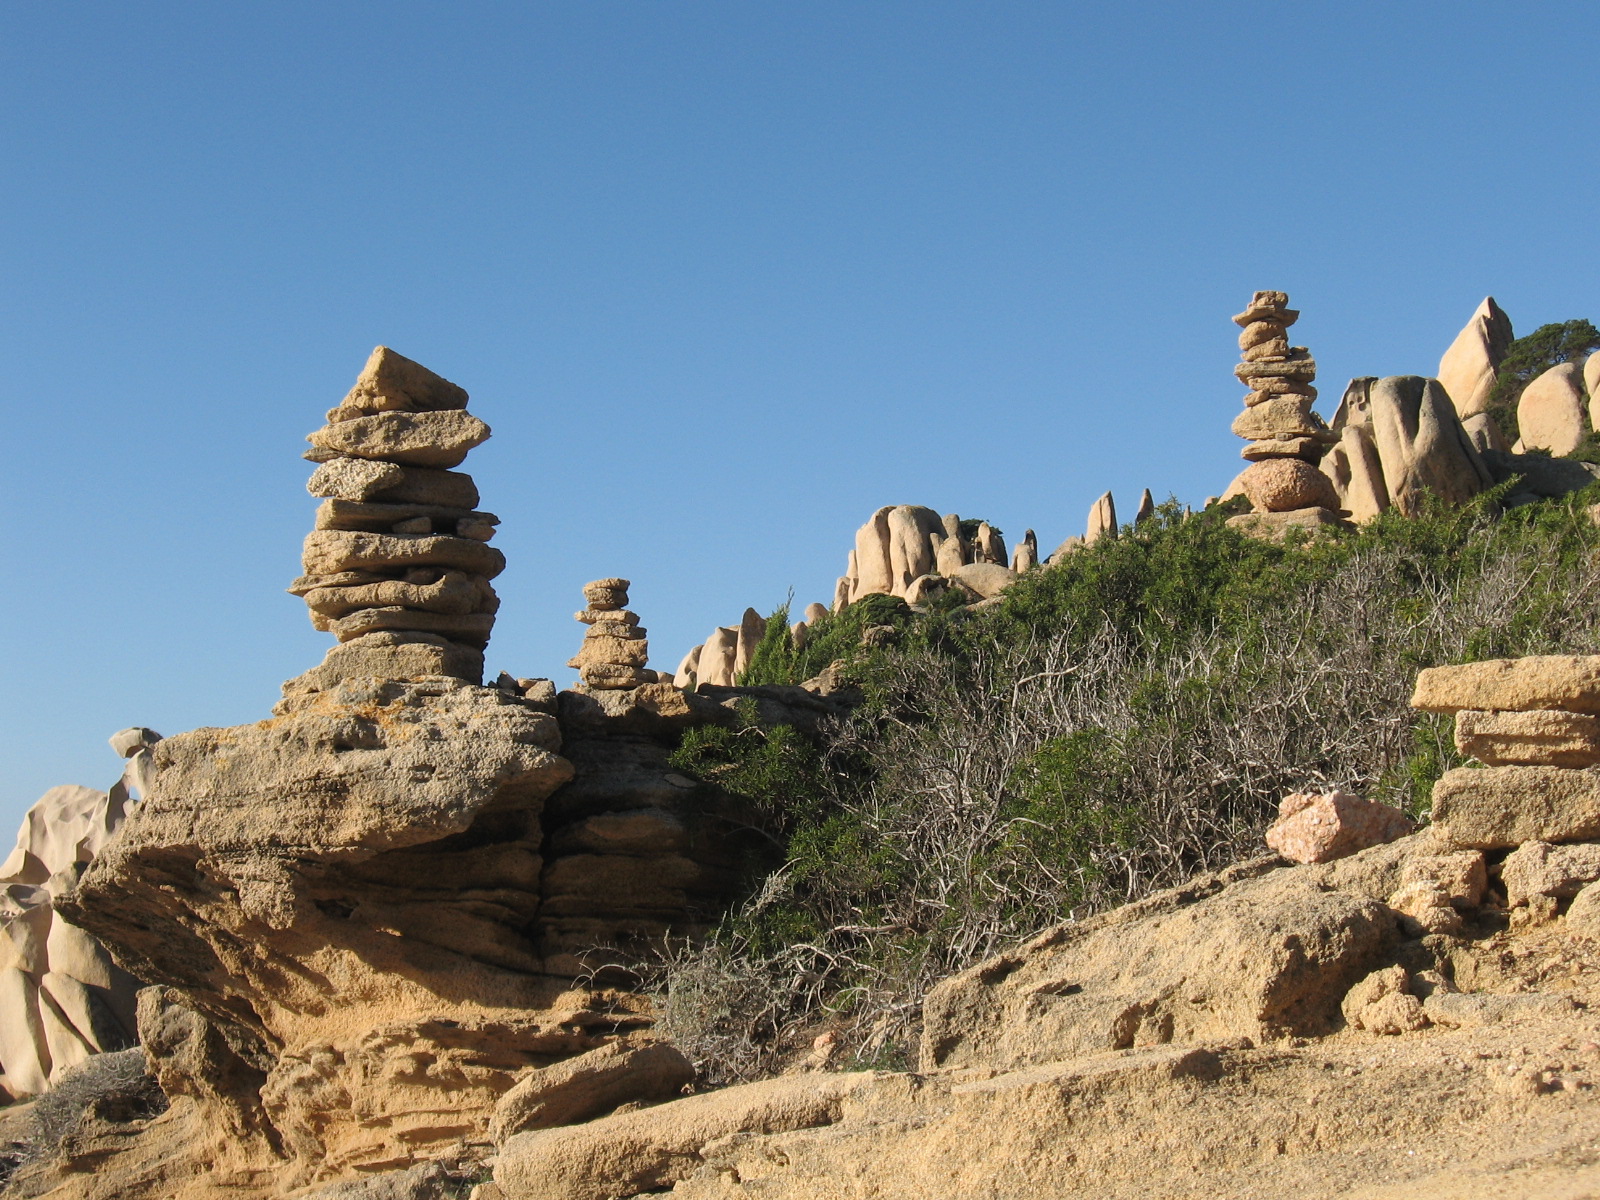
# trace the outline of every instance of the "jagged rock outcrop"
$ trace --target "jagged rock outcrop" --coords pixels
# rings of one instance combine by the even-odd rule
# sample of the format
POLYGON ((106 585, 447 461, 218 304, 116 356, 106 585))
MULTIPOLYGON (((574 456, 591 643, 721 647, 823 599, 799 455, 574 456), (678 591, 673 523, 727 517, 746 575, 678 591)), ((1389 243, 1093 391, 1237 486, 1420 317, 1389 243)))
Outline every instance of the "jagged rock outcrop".
MULTIPOLYGON (((129 797, 121 782, 110 793, 73 785, 51 788, 28 810, 12 852, 0 867, 0 1075, 0 1083, 12 1097, 36 1095, 91 1055, 132 1045, 136 1036, 135 1001, 138 981, 116 965, 93 935, 53 910, 52 903, 75 887, 81 874, 121 827, 129 797)), ((141 737, 134 739, 134 753, 142 752, 146 743, 141 737)))
POLYGON ((328 425, 307 437, 314 447, 304 456, 320 464, 307 485, 312 494, 324 498, 304 547, 303 574, 289 590, 305 599, 315 628, 333 633, 340 644, 328 652, 323 664, 286 686, 292 695, 328 689, 344 678, 408 679, 439 675, 481 682, 484 650, 499 602, 490 582, 504 567, 504 556, 488 545, 499 518, 477 509, 478 492, 470 477, 450 470, 489 435, 489 426, 465 412, 466 391, 386 347, 376 348, 346 399, 327 413, 328 425))
POLYGON ((1461 504, 1493 484, 1492 475, 1438 381, 1415 376, 1353 379, 1346 391, 1330 427, 1339 440, 1322 467, 1332 482, 1342 505, 1357 521, 1369 519, 1392 505, 1409 516, 1419 511, 1425 495, 1430 493, 1449 504, 1461 504))
POLYGON ((1486 297, 1442 357, 1436 376, 1458 416, 1465 419, 1485 412, 1495 383, 1498 369, 1514 338, 1511 321, 1491 297, 1486 297))
POLYGON ((1114 498, 1109 491, 1100 496, 1091 507, 1087 520, 1083 543, 1090 546, 1103 537, 1115 537, 1118 527, 1114 498))

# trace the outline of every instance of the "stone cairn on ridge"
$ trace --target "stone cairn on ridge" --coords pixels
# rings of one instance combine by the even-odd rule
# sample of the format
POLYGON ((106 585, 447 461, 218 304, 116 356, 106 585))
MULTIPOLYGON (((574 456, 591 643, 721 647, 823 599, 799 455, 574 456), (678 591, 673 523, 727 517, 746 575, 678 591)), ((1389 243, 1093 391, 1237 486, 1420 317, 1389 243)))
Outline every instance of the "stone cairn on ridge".
POLYGON ((339 639, 321 666, 284 685, 286 697, 326 690, 344 679, 361 676, 403 680, 437 675, 481 682, 484 654, 499 602, 490 582, 505 566, 504 556, 489 545, 499 518, 477 509, 479 494, 470 475, 451 470, 491 434, 488 425, 465 412, 467 391, 381 345, 375 349, 351 392, 327 414, 327 425, 308 436, 313 448, 303 456, 319 464, 306 487, 323 500, 303 549, 303 574, 288 590, 306 600, 314 626, 339 639))
POLYGON ((574 614, 574 619, 588 626, 582 648, 566 665, 578 670, 583 683, 592 689, 605 690, 630 689, 658 681, 656 673, 645 669, 648 656, 646 630, 638 625, 638 615, 627 609, 629 580, 618 578, 606 578, 586 584, 583 589, 587 608, 574 614))
POLYGON ((1281 519, 1273 524, 1322 524, 1338 521, 1338 500, 1332 486, 1316 465, 1335 438, 1311 408, 1318 392, 1312 384, 1317 366, 1305 347, 1289 345, 1286 329, 1298 319, 1299 313, 1287 307, 1288 294, 1276 291, 1257 291, 1245 311, 1231 318, 1243 328, 1239 340, 1242 361, 1235 367, 1235 375, 1252 390, 1245 396, 1245 410, 1232 424, 1233 433, 1249 442, 1240 455, 1251 463, 1237 481, 1257 514, 1298 514, 1299 520, 1281 519))

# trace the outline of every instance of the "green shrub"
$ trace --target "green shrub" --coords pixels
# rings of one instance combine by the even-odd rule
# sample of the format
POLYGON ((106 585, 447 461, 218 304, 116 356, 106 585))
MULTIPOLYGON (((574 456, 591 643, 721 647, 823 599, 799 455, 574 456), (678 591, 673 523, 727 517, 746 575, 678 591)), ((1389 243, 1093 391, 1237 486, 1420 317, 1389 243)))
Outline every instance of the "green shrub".
POLYGON ((1392 511, 1360 529, 1286 545, 1252 540, 1227 527, 1220 507, 1188 516, 1169 502, 1151 519, 1021 578, 995 607, 916 614, 881 596, 819 621, 805 650, 787 649, 787 626, 774 619, 762 681, 794 682, 841 658, 865 698, 850 720, 816 746, 789 730, 760 730, 751 713, 739 729, 693 732, 675 762, 751 798, 762 812, 781 864, 726 921, 716 944, 681 965, 740 994, 761 996, 761 1018, 742 1023, 733 1000, 709 1044, 740 1048, 732 1075, 774 1069, 824 1026, 843 1037, 846 1063, 898 1061, 913 1051, 921 997, 930 984, 1054 923, 1113 906, 1261 850, 1261 835, 1288 791, 1340 787, 1426 815, 1433 781, 1458 762, 1450 722, 1408 707, 1416 672, 1426 666, 1543 652, 1600 653, 1600 530, 1586 513, 1594 492, 1499 513, 1507 485, 1459 509, 1435 504, 1412 518, 1392 511), (879 623, 894 627, 891 643, 863 647, 861 631, 879 623))

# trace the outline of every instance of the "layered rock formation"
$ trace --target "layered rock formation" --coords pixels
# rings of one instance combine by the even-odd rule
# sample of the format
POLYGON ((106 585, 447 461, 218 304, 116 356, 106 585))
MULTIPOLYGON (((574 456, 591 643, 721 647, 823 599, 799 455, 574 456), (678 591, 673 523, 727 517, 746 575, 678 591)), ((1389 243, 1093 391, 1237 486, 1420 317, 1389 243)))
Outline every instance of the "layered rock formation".
POLYGON ((1236 487, 1250 500, 1254 513, 1231 521, 1253 531, 1274 532, 1293 526, 1311 527, 1338 522, 1340 504, 1327 478, 1315 468, 1334 436, 1310 408, 1317 394, 1313 385, 1317 366, 1305 348, 1288 344, 1287 329, 1298 320, 1299 312, 1288 308, 1286 292, 1256 291, 1248 308, 1232 320, 1243 328, 1239 340, 1242 359, 1234 374, 1251 389, 1245 398, 1245 411, 1233 422, 1233 432, 1248 442, 1241 455, 1251 463, 1239 476, 1236 487))
POLYGON ((1486 766, 1447 771, 1434 788, 1434 818, 1456 844, 1483 850, 1511 849, 1527 842, 1556 843, 1600 841, 1600 775, 1590 769, 1600 765, 1600 656, 1542 656, 1512 660, 1495 660, 1423 671, 1411 703, 1420 710, 1455 715, 1457 748, 1486 766))
POLYGON ((1458 416, 1464 421, 1484 413, 1495 384, 1499 367, 1514 338, 1511 321, 1491 297, 1486 297, 1442 357, 1436 377, 1458 416))
POLYGON ((580 669, 591 682, 560 698, 544 679, 476 684, 493 604, 487 580, 501 565, 468 477, 448 470, 487 430, 459 410, 466 393, 391 352, 380 350, 315 442, 326 456, 311 490, 333 492, 307 545, 304 593, 317 621, 341 638, 322 666, 288 683, 272 719, 234 728, 192 730, 149 747, 149 793, 57 907, 154 988, 140 1004, 139 1029, 172 1107, 131 1140, 123 1128, 93 1155, 116 1155, 116 1191, 97 1191, 78 1156, 79 1195, 160 1197, 277 1194, 314 1181, 433 1160, 458 1165, 487 1153, 495 1103, 530 1073, 609 1044, 649 1041, 649 1001, 591 981, 586 955, 713 920, 735 871, 728 830, 750 826, 748 814, 719 811, 716 790, 673 783, 664 758, 675 731, 693 722, 732 719, 729 710, 658 683, 627 689, 642 649, 620 580, 602 580, 585 590, 594 618, 580 669), (572 757, 564 757, 557 707, 572 727, 572 757))
POLYGON ((324 499, 303 550, 303 574, 289 590, 305 599, 315 628, 333 633, 339 642, 320 666, 287 686, 293 695, 329 689, 345 678, 376 677, 394 679, 442 676, 480 682, 483 653, 499 602, 490 582, 505 566, 502 554, 488 545, 499 518, 477 510, 478 491, 470 476, 451 470, 491 433, 486 424, 465 412, 466 391, 386 347, 376 348, 346 399, 327 413, 328 425, 308 436, 313 448, 304 456, 320 464, 308 483, 309 492, 324 499))

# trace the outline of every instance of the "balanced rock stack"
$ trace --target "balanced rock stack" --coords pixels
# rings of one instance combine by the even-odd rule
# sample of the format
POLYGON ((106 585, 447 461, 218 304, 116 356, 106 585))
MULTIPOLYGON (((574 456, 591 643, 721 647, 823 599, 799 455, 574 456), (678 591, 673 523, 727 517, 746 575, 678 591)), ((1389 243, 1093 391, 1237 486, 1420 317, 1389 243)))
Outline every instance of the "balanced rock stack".
POLYGON ((478 682, 498 600, 489 581, 505 567, 504 555, 487 545, 499 518, 476 509, 479 496, 471 476, 451 470, 491 434, 487 425, 464 411, 468 398, 465 390, 385 347, 377 347, 344 402, 327 413, 328 425, 308 436, 313 448, 304 457, 320 464, 306 486, 323 501, 303 551, 303 576, 288 590, 306 600, 315 628, 333 633, 339 641, 320 667, 285 685, 286 696, 326 690, 345 678, 370 677, 401 680, 440 675, 478 682))
POLYGON ((1486 851, 1505 895, 1513 924, 1540 924, 1564 913, 1568 929, 1600 938, 1600 770, 1600 657, 1592 655, 1544 655, 1434 668, 1418 675, 1413 707, 1456 716, 1456 748, 1486 765, 1449 771, 1433 787, 1433 827, 1457 849, 1486 851))
POLYGON ((1506 849, 1529 843, 1575 843, 1600 841, 1600 773, 1592 769, 1600 765, 1600 656, 1538 656, 1422 670, 1411 705, 1425 711, 1455 715, 1457 747, 1486 766, 1449 770, 1434 787, 1432 819, 1457 845, 1486 850, 1506 849))
POLYGON ((578 670, 584 684, 593 689, 607 690, 630 689, 658 680, 656 674, 645 669, 648 656, 646 632, 638 623, 638 615, 627 610, 629 581, 618 577, 592 581, 583 588, 587 607, 573 616, 588 626, 583 645, 577 655, 567 665, 578 670))
POLYGON ((1298 318, 1298 311, 1287 308, 1288 294, 1276 291, 1257 291, 1247 309, 1231 319, 1243 328, 1239 341, 1242 359, 1234 374, 1251 389, 1245 399, 1246 410, 1233 422, 1233 432, 1248 442, 1241 455, 1251 463, 1237 481, 1257 514, 1295 513, 1297 518, 1272 521, 1275 526, 1324 524, 1338 521, 1338 501, 1330 482, 1315 466, 1334 439, 1324 422, 1312 412, 1316 366, 1305 347, 1290 346, 1286 331, 1298 318))

